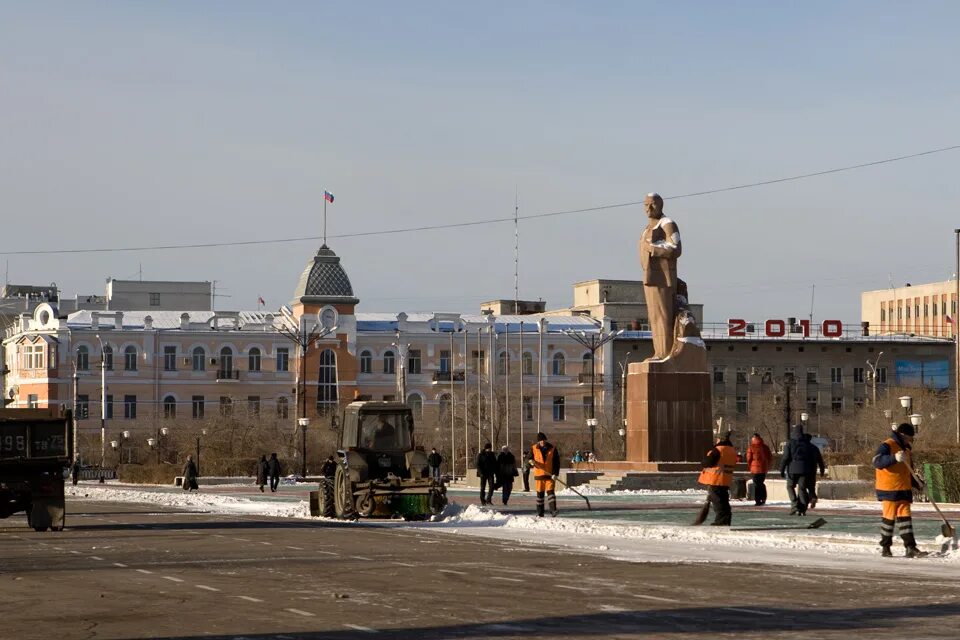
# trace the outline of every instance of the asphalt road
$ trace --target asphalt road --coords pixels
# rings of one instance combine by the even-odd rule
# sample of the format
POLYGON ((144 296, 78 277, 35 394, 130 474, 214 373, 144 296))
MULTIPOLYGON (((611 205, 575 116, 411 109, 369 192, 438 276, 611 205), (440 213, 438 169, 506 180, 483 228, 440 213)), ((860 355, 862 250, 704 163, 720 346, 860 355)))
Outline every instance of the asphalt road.
POLYGON ((637 564, 502 541, 382 525, 333 523, 191 513, 138 505, 70 501, 67 531, 35 533, 20 516, 0 522, 0 618, 3 638, 389 638, 826 638, 877 637, 956 638, 960 627, 960 586, 950 581, 902 577, 892 564, 890 574, 853 575, 758 565, 637 564))

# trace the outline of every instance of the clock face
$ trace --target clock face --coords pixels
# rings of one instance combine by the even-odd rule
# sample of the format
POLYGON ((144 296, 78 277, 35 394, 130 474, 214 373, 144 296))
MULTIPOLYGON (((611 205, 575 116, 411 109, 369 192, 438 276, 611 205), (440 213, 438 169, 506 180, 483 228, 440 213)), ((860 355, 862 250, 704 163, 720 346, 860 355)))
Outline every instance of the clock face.
POLYGON ((322 310, 320 317, 320 323, 323 328, 330 329, 336 325, 337 315, 336 310, 329 308, 322 310))

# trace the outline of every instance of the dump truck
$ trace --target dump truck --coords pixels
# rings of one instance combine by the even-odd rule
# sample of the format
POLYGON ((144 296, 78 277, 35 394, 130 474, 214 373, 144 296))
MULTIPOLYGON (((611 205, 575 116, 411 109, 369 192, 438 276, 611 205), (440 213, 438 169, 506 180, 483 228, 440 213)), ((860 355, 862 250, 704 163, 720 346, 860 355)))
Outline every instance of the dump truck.
POLYGON ((422 447, 416 447, 413 410, 405 403, 380 401, 357 401, 346 406, 341 414, 337 469, 333 479, 322 479, 315 500, 314 512, 318 515, 348 519, 360 517, 401 517, 405 519, 420 519, 439 514, 447 504, 445 484, 431 477, 426 454, 422 447))
POLYGON ((59 408, 44 409, 0 409, 0 518, 6 518, 21 511, 26 513, 28 525, 39 531, 62 531, 65 520, 64 482, 69 469, 73 447, 70 411, 60 414, 59 408))

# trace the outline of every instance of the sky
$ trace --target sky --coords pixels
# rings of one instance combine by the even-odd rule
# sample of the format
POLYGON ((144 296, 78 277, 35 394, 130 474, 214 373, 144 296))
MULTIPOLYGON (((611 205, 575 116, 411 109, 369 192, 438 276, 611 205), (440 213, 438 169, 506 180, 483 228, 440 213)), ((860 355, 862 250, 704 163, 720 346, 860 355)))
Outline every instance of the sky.
MULTIPOLYGON (((952 2, 522 2, 449 3, 443 2, 0 2, 0 257, 12 283, 57 284, 66 295, 102 293, 106 277, 217 281, 217 308, 252 309, 261 295, 271 308, 290 302, 299 274, 320 244, 319 240, 187 250, 11 255, 15 251, 110 248, 321 236, 325 188, 337 196, 328 209, 328 241, 350 275, 362 311, 477 311, 481 301, 514 295, 514 228, 512 223, 344 238, 348 234, 511 217, 517 201, 520 216, 638 201, 651 190, 666 196, 665 212, 680 225, 684 247, 678 270, 710 323, 810 315, 859 323, 861 291, 951 278, 955 270, 954 228, 960 227, 960 150, 793 182, 671 200, 678 195, 829 169, 960 144, 959 4, 952 2)), ((646 217, 637 205, 519 222, 519 295, 558 308, 572 304, 572 283, 597 278, 640 279, 636 245, 646 217)))

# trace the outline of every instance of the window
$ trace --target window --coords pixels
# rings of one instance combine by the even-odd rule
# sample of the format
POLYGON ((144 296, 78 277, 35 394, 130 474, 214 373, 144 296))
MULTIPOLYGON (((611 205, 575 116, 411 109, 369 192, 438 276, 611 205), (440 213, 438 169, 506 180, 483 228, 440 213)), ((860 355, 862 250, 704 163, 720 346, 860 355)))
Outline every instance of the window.
POLYGON ((857 409, 863 409, 866 403, 864 396, 854 396, 854 404, 857 409))
POLYGON ((135 419, 137 416, 137 399, 136 395, 124 395, 124 419, 135 419))
POLYGON ((89 349, 85 346, 80 346, 77 348, 76 367, 78 371, 85 371, 89 370, 89 349))
POLYGON ((448 350, 441 350, 439 360, 439 369, 441 373, 449 373, 451 369, 451 352, 448 350))
POLYGON ((907 306, 906 309, 906 319, 910 319, 911 315, 911 310, 910 306, 907 306))
POLYGON ((248 371, 255 372, 261 372, 261 367, 262 357, 261 350, 256 347, 252 347, 248 353, 248 371))
POLYGON ((773 382, 773 371, 771 367, 763 367, 760 372, 761 381, 761 385, 771 385, 773 382))
POLYGON ((205 351, 203 347, 195 347, 192 352, 192 365, 193 371, 205 371, 205 351))
POLYGON ((593 417, 593 398, 590 396, 583 396, 582 399, 583 414, 584 418, 593 417))
POLYGON ((530 352, 526 352, 522 354, 522 375, 529 376, 534 375, 534 367, 533 356, 530 352))
POLYGON ((831 410, 833 414, 838 414, 842 413, 843 407, 843 397, 835 395, 831 397, 831 410))
POLYGON ((77 397, 75 409, 75 416, 77 420, 89 418, 89 395, 85 394, 78 394, 77 397))
POLYGON ((160 293, 149 293, 149 302, 150 306, 154 307, 156 306, 160 306, 160 293))
POLYGON ((552 363, 552 375, 557 376, 561 376, 565 375, 565 359, 563 353, 557 353, 553 356, 552 363))
POLYGON ((39 398, 38 394, 28 394, 28 408, 39 408, 39 398))
POLYGON ((193 419, 203 419, 205 411, 205 400, 203 395, 194 395, 192 398, 192 415, 193 419))
POLYGON ((174 397, 169 395, 164 398, 163 403, 163 415, 165 419, 176 419, 176 401, 174 397))
POLYGON ((736 395, 736 410, 737 414, 742 415, 747 415, 748 411, 748 397, 745 395, 736 395))
POLYGON ((407 398, 407 405, 411 408, 414 418, 418 419, 422 418, 423 402, 422 398, 417 394, 410 394, 407 398))
POLYGON ((806 381, 808 385, 813 384, 818 384, 818 374, 819 372, 817 367, 808 367, 806 374, 806 381))
POLYGON ((938 308, 939 306, 937 302, 932 303, 932 314, 934 317, 938 316, 938 308))
POLYGON ((864 373, 864 367, 853 367, 853 379, 854 383, 858 383, 860 384, 864 383, 865 378, 864 373))
POLYGON ((479 372, 481 375, 485 375, 487 371, 485 355, 484 351, 473 350, 471 355, 470 364, 471 371, 475 373, 479 372))
POLYGON ((248 414, 252 416, 260 416, 261 402, 260 396, 256 395, 248 396, 248 414))
POLYGON ((131 345, 124 348, 124 371, 136 371, 138 367, 137 348, 131 345))
POLYGON ((534 419, 533 404, 533 400, 531 396, 523 396, 522 403, 522 416, 523 421, 528 422, 532 422, 534 419))
POLYGON ((501 351, 498 356, 497 365, 496 371, 497 375, 506 375, 508 370, 508 364, 509 356, 506 351, 501 351))
POLYGON ((807 411, 811 414, 817 414, 818 397, 816 393, 808 393, 806 399, 806 405, 807 411))
POLYGON ((555 396, 553 399, 553 421, 560 422, 565 420, 565 398, 562 396, 555 396))
POLYGON ((784 382, 791 385, 795 383, 796 379, 795 372, 795 368, 792 366, 784 366, 784 382))
POLYGON ((360 353, 360 374, 368 374, 372 373, 372 355, 369 350, 365 350, 360 353))
POLYGON ((383 374, 395 374, 395 355, 393 351, 389 350, 384 353, 383 360, 383 374))
POLYGON ((592 354, 586 353, 582 356, 581 369, 581 373, 589 375, 593 373, 592 362, 593 364, 592 354))
POLYGON ((177 355, 177 350, 176 346, 164 346, 164 371, 175 371, 177 367, 176 359, 177 355))
POLYGON ((105 411, 105 419, 112 419, 114 414, 113 409, 113 396, 109 394, 105 398, 106 402, 105 411))
POLYGON ((876 380, 877 384, 887 384, 887 367, 879 367, 876 371, 876 380))
POLYGON ((880 319, 883 323, 886 319, 886 310, 882 307, 880 313, 880 319))
POLYGON ((842 383, 842 367, 831 367, 831 384, 838 384, 842 383))
POLYGON ((278 398, 276 403, 277 415, 278 419, 287 419, 289 415, 289 403, 288 399, 284 397, 278 398))
POLYGON ((715 384, 723 384, 725 381, 725 367, 721 366, 713 366, 713 380, 715 384))
POLYGON ((225 396, 220 396, 218 406, 220 415, 224 417, 229 417, 233 415, 233 402, 231 397, 225 396))
POLYGON ((42 369, 44 366, 44 349, 43 344, 37 344, 35 345, 26 345, 23 349, 23 369, 42 369))
POLYGON ((281 372, 285 372, 289 371, 289 349, 284 347, 285 348, 277 348, 276 353, 276 371, 281 372))
POLYGON ((422 371, 422 364, 421 349, 410 349, 408 352, 407 369, 410 374, 420 374, 422 371))
POLYGON ((222 374, 217 377, 226 378, 232 377, 233 367, 233 352, 231 348, 226 346, 221 348, 220 353, 219 373, 222 374))
POLYGON ((929 304, 925 303, 923 307, 923 313, 924 317, 928 317, 929 315, 929 304))
POLYGON ((320 360, 318 380, 317 413, 324 416, 328 411, 335 409, 338 399, 336 356, 334 352, 329 349, 325 349, 320 355, 320 360))
POLYGON ((449 394, 442 394, 439 399, 439 412, 441 425, 450 421, 451 397, 449 394))
POLYGON ((746 367, 736 367, 736 384, 747 384, 748 380, 748 372, 746 367))

